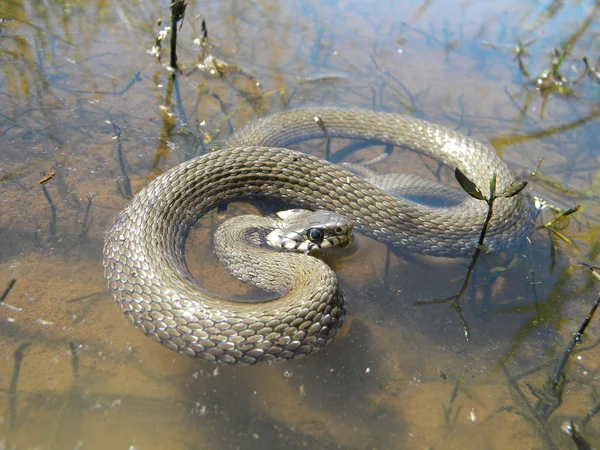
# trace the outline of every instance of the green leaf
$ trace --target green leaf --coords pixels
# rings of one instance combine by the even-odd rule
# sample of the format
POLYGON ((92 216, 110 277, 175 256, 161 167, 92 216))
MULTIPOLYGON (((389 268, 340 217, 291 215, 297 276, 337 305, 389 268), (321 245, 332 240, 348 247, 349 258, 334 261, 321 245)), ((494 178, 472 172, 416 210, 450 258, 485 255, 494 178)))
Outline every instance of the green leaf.
POLYGON ((600 274, 599 272, 600 268, 592 265, 586 262, 582 261, 578 262, 578 265, 586 268, 590 270, 593 275, 599 280, 600 280, 600 274))
POLYGON ((553 218, 548 222, 543 225, 546 227, 550 227, 555 223, 561 219, 570 215, 576 212, 580 209, 580 205, 576 205, 576 206, 565 211, 560 212, 553 218))
POLYGON ((455 172, 455 177, 461 186, 471 197, 481 200, 487 201, 487 199, 481 192, 477 186, 468 178, 467 179, 466 175, 456 167, 455 172))
POLYGON ((576 206, 565 211, 560 214, 561 217, 565 217, 572 214, 576 212, 580 209, 581 205, 576 205, 576 206))
POLYGON ((521 181, 514 181, 504 190, 502 194, 505 198, 509 198, 515 196, 521 192, 527 185, 529 181, 523 180, 521 181))
POLYGON ((573 241, 568 237, 555 228, 550 226, 546 226, 547 230, 548 229, 562 240, 569 245, 576 247, 577 247, 573 241))
POLYGON ((491 199, 495 198, 496 190, 497 175, 495 172, 489 182, 490 192, 489 198, 491 199))

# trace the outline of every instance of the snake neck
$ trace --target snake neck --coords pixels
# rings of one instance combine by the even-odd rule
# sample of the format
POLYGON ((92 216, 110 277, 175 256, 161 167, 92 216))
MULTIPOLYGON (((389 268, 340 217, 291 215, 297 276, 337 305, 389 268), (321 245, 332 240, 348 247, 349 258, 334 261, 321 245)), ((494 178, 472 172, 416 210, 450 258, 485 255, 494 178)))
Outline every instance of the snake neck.
POLYGON ((230 218, 218 227, 213 236, 213 244, 219 253, 238 251, 259 251, 266 250, 269 246, 267 237, 273 230, 275 226, 274 221, 266 217, 255 215, 244 215, 237 218, 230 218))
POLYGON ((277 221, 271 218, 254 215, 244 215, 230 218, 218 227, 214 234, 213 243, 215 253, 223 265, 234 277, 243 282, 264 290, 283 293, 299 288, 298 284, 307 281, 305 277, 296 275, 315 269, 319 272, 329 269, 322 261, 304 254, 279 251, 269 246, 265 237, 278 226, 277 221))

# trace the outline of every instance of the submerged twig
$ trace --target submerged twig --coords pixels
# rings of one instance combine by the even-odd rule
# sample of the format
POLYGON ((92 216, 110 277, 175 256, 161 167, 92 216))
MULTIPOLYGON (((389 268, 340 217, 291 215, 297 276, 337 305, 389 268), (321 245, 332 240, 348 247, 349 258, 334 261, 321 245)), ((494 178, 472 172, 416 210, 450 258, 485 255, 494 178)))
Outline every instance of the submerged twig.
MULTIPOLYGON (((577 330, 574 334, 552 376, 539 388, 529 384, 525 384, 537 400, 534 407, 523 397, 526 404, 534 416, 539 422, 542 425, 546 424, 550 417, 562 403, 563 396, 569 364, 576 345, 580 343, 582 336, 594 315, 600 305, 600 296, 594 303, 590 311, 577 330)), ((582 437, 580 432, 571 428, 566 430, 575 442, 585 443, 585 439, 582 437)))
POLYGON ((32 343, 27 342, 21 344, 14 353, 14 366, 10 385, 8 390, 9 408, 9 426, 10 430, 13 430, 16 422, 17 410, 16 406, 17 400, 17 387, 22 361, 24 356, 24 352, 32 343))
POLYGON ((545 159, 540 158, 534 169, 523 169, 521 173, 522 177, 534 178, 536 182, 544 184, 547 187, 557 192, 562 196, 566 196, 578 198, 586 196, 584 195, 586 194, 564 185, 558 180, 546 174, 540 170, 545 159))
POLYGON ((91 90, 80 90, 70 89, 66 87, 60 86, 56 86, 60 90, 74 94, 84 94, 101 95, 120 96, 126 93, 133 85, 142 80, 140 71, 136 71, 132 78, 126 86, 119 90, 115 91, 91 90))
POLYGON ((454 414, 452 417, 452 412, 454 408, 455 400, 456 400, 460 383, 464 374, 461 374, 458 378, 451 393, 449 401, 447 407, 444 403, 442 406, 444 414, 444 423, 447 427, 455 423, 457 417, 462 407, 458 406, 454 412, 454 414))
POLYGON ((491 140, 491 144, 497 151, 501 151, 505 147, 515 145, 534 140, 538 140, 541 138, 547 138, 551 136, 560 134, 583 125, 600 117, 600 107, 597 107, 584 117, 577 119, 569 123, 522 135, 507 135, 496 137, 491 140))
POLYGON ((69 345, 72 359, 72 366, 73 384, 76 384, 78 380, 79 370, 79 357, 75 343, 71 341, 69 341, 69 345))
POLYGON ((49 224, 50 235, 52 239, 56 239, 56 231, 57 213, 57 209, 45 185, 42 184, 41 187, 44 195, 50 207, 51 211, 51 216, 49 224))
MULTIPOLYGON (((79 386, 79 356, 76 345, 73 341, 69 341, 70 352, 72 367, 72 380, 69 389, 64 398, 63 403, 60 408, 61 413, 55 433, 54 442, 55 446, 57 446, 63 433, 63 427, 67 422, 69 427, 73 427, 73 420, 65 420, 68 416, 68 414, 79 410, 82 399, 82 397, 79 386)), ((78 420, 78 416, 74 420, 78 420)))
MULTIPOLYGON (((592 306, 589 313, 580 325, 579 329, 574 334, 565 352, 550 381, 552 387, 554 391, 562 393, 565 384, 567 368, 576 345, 580 343, 584 333, 600 305, 600 297, 598 297, 592 306)), ((594 268, 590 269, 594 272, 594 268)))
POLYGON ((0 304, 6 299, 9 293, 12 289, 14 286, 16 282, 16 279, 12 279, 9 283, 7 287, 3 293, 0 297, 0 304))
POLYGON ((119 191, 123 197, 129 199, 133 197, 130 179, 126 169, 123 152, 121 135, 122 137, 122 131, 120 127, 113 122, 110 122, 113 128, 114 132, 114 137, 117 141, 117 152, 118 160, 122 176, 122 183, 117 182, 117 187, 119 191))
POLYGON ((93 218, 91 214, 92 202, 93 197, 94 199, 94 193, 90 192, 87 197, 88 201, 85 209, 84 216, 81 227, 80 235, 80 239, 83 240, 86 238, 92 223, 93 218))
POLYGON ((179 84, 179 78, 175 77, 175 74, 170 75, 175 79, 173 85, 175 96, 175 107, 179 115, 179 119, 182 124, 187 125, 188 122, 185 110, 182 103, 181 92, 179 84))
POLYGON ((419 109, 416 104, 416 98, 402 82, 388 71, 381 67, 375 57, 371 55, 370 59, 376 70, 386 78, 392 81, 397 86, 393 86, 389 82, 387 85, 393 90, 397 100, 401 104, 411 113, 416 113, 419 109), (404 96, 408 97, 407 101, 404 96))
MULTIPOLYGON (((570 341, 562 356, 558 362, 552 375, 539 388, 528 383, 525 384, 536 400, 534 404, 526 397, 517 383, 517 380, 534 372, 543 366, 547 368, 548 364, 544 364, 519 376, 510 375, 504 364, 499 362, 505 373, 508 381, 529 411, 536 427, 540 430, 542 436, 549 439, 547 426, 550 418, 562 403, 564 391, 567 381, 567 374, 576 346, 581 343, 582 337, 600 305, 600 297, 598 297, 592 306, 588 314, 582 322, 570 341)), ((561 430, 570 436, 577 449, 591 449, 592 447, 583 434, 582 429, 600 410, 600 404, 590 409, 587 415, 581 422, 581 427, 573 418, 562 422, 561 430)), ((597 268, 589 264, 582 262, 578 264, 589 269, 593 275, 600 279, 597 268)), ((526 418, 531 421, 525 414, 514 411, 526 418)))
POLYGON ((65 301, 65 303, 73 303, 88 299, 102 295, 108 291, 100 291, 90 294, 89 294, 82 296, 76 297, 65 301))
POLYGON ((317 124, 326 136, 326 144, 325 155, 324 159, 327 161, 331 161, 331 138, 328 133, 327 129, 324 122, 322 118, 318 116, 315 116, 314 119, 317 124))
POLYGON ((600 82, 600 71, 591 65, 587 57, 584 57, 583 60, 584 63, 586 68, 586 72, 592 80, 596 82, 600 82))

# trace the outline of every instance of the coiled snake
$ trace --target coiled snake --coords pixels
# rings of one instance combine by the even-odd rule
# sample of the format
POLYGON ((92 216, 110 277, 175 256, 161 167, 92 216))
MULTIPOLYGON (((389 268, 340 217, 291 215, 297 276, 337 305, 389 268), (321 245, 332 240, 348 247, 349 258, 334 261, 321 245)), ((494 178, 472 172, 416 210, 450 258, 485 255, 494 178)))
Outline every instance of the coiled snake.
MULTIPOLYGON (((255 364, 295 358, 321 348, 333 338, 344 318, 343 298, 333 271, 318 259, 301 254, 274 252, 272 258, 286 271, 285 294, 273 302, 239 303, 207 293, 188 271, 184 253, 186 237, 197 219, 223 201, 256 197, 269 197, 307 208, 328 210, 347 216, 362 233, 384 243, 419 253, 452 257, 472 255, 487 211, 486 203, 469 197, 456 206, 433 208, 392 196, 346 170, 316 157, 284 148, 294 142, 317 137, 341 137, 366 139, 413 149, 461 170, 485 193, 491 176, 496 172, 498 192, 513 181, 509 170, 496 154, 479 142, 439 125, 398 114, 356 110, 304 109, 280 113, 257 121, 231 138, 226 148, 208 153, 181 164, 153 180, 119 213, 105 238, 104 271, 109 287, 122 310, 134 325, 153 339, 178 352, 213 362, 255 364)), ((485 245, 491 250, 513 246, 532 230, 533 208, 525 195, 497 199, 485 245)), ((242 263, 257 277, 263 263, 259 256, 240 255, 242 263)))

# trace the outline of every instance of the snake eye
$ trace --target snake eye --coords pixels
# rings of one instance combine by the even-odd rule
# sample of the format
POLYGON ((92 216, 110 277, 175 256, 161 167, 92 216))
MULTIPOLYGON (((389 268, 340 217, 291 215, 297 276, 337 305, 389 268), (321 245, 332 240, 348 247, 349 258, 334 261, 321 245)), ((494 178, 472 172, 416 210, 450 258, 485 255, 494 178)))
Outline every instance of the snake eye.
POLYGON ((324 237, 324 233, 322 229, 316 228, 310 228, 307 233, 308 238, 313 242, 317 244, 319 244, 323 241, 324 237))
POLYGON ((342 227, 336 227, 334 231, 335 231, 336 234, 342 234, 343 230, 342 227))

